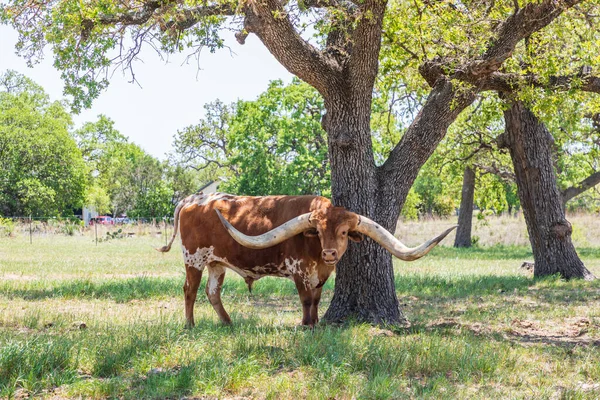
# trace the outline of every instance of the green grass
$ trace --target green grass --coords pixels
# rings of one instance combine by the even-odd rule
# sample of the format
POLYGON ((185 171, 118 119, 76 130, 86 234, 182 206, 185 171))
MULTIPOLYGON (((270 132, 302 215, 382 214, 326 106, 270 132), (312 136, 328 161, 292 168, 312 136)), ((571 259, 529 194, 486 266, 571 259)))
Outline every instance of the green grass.
MULTIPOLYGON (((177 247, 165 256, 151 249, 160 245, 160 238, 147 237, 117 240, 96 246, 86 237, 64 237, 54 236, 28 243, 27 238, 0 239, 0 397, 164 399, 185 397, 286 399, 291 398, 327 399, 450 398, 600 398, 600 374, 600 283, 550 278, 536 281, 518 268, 522 261, 533 259, 526 247, 498 246, 464 250, 441 247, 419 262, 395 264, 396 290, 403 310, 412 324, 409 328, 377 327, 354 323, 341 326, 318 326, 314 331, 298 327, 301 316, 300 304, 292 282, 271 277, 258 281, 249 295, 243 279, 228 271, 222 296, 234 325, 222 326, 201 290, 196 305, 196 329, 184 330, 183 294, 183 265, 177 247)), ((600 277, 600 250, 588 247, 579 252, 590 269, 600 277)), ((334 279, 325 286, 321 315, 332 297, 334 279)))

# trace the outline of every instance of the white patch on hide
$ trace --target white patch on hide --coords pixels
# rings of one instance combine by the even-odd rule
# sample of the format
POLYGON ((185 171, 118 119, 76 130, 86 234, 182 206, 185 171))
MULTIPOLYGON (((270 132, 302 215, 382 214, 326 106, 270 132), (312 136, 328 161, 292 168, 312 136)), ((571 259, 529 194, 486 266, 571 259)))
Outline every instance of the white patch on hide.
POLYGON ((300 272, 300 264, 304 261, 300 259, 295 259, 291 257, 289 257, 284 260, 287 271, 288 271, 293 275, 294 275, 300 272))
POLYGON ((218 277, 225 272, 222 268, 229 268, 235 272, 243 278, 249 278, 257 280, 265 276, 269 276, 285 277, 294 281, 296 275, 300 278, 306 288, 313 289, 320 283, 317 266, 318 262, 313 262, 304 270, 301 265, 304 260, 291 257, 285 258, 283 262, 278 265, 271 263, 261 266, 255 266, 250 269, 243 269, 230 263, 227 259, 219 257, 214 254, 214 246, 203 248, 199 248, 192 254, 182 245, 183 256, 185 264, 198 270, 203 271, 206 266, 209 266, 209 279, 208 284, 209 292, 213 295, 218 283, 218 277), (210 272, 216 268, 220 268, 221 273, 216 273, 219 271, 210 272))
POLYGON ((286 268, 285 269, 285 276, 291 278, 289 279, 294 280, 294 276, 298 276, 301 280, 304 285, 307 289, 313 289, 318 285, 319 281, 317 269, 317 262, 313 262, 311 266, 307 267, 307 269, 302 269, 300 265, 303 261, 302 259, 295 259, 290 257, 285 259, 284 263, 286 268))
POLYGON ((220 278, 225 272, 224 268, 219 265, 215 266, 209 266, 208 268, 209 272, 209 276, 207 286, 209 294, 212 295, 216 294, 219 283, 220 278))
POLYGON ((314 289, 319 285, 320 281, 318 274, 317 266, 317 262, 313 262, 312 266, 311 267, 310 272, 308 276, 308 283, 310 288, 314 289))
POLYGON ((210 246, 209 248, 199 248, 192 254, 190 254, 189 250, 182 245, 183 256, 185 264, 195 268, 202 271, 206 265, 215 262, 220 262, 229 265, 229 264, 226 258, 221 258, 214 255, 214 246, 210 246))

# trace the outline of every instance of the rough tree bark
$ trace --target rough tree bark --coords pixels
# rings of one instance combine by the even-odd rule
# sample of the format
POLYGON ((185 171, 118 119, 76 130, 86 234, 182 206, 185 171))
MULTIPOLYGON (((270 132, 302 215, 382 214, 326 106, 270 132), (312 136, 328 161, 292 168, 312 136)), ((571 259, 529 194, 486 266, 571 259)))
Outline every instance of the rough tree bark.
MULTIPOLYGON (((332 101, 326 101, 327 113, 322 124, 328 133, 333 203, 373 219, 382 223, 377 211, 376 198, 377 189, 376 172, 373 156, 370 132, 370 101, 343 101, 339 99, 332 101)), ((399 307, 395 291, 394 279, 391 266, 391 255, 370 239, 366 239, 362 244, 350 244, 346 253, 337 267, 336 286, 333 302, 323 319, 332 322, 340 322, 350 317, 375 323, 400 323, 404 321, 404 317, 399 307)))
POLYGON ((475 181, 475 172, 473 168, 466 165, 464 173, 460 207, 459 212, 458 226, 454 244, 454 247, 471 247, 472 243, 471 239, 472 221, 474 197, 475 181))
POLYGON ((519 198, 523 209, 535 261, 534 276, 538 277, 559 274, 566 279, 574 278, 595 279, 579 258, 571 241, 572 225, 566 220, 562 205, 562 199, 556 183, 556 178, 552 160, 552 147, 553 139, 543 123, 537 119, 535 115, 520 102, 516 101, 504 113, 506 129, 499 139, 499 145, 509 149, 515 172, 519 198))
MULTIPOLYGON (((370 133, 370 97, 344 107, 335 107, 342 101, 338 98, 333 105, 326 102, 327 114, 323 124, 329 138, 329 151, 332 175, 332 195, 334 204, 345 207, 373 219, 391 232, 395 231, 399 214, 407 194, 419 171, 446 133, 449 126, 463 109, 473 101, 473 96, 458 96, 449 80, 443 78, 438 81, 424 106, 384 165, 377 168, 374 161, 370 133)), ((404 323, 405 319, 400 309, 396 295, 391 255, 369 238, 359 244, 352 244, 336 268, 336 288, 332 302, 324 317, 325 321, 338 322, 350 318, 377 323, 404 323)))

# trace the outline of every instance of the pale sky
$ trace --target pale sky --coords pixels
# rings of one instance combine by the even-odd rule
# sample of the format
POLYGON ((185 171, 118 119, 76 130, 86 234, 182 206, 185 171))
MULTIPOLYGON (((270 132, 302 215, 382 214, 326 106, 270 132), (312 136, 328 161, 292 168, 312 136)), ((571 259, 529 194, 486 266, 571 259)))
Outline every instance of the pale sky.
MULTIPOLYGON (((87 121, 95 121, 98 114, 104 114, 113 119, 118 130, 155 157, 164 159, 166 153, 172 150, 171 143, 177 130, 198 122, 204 114, 203 105, 218 99, 226 103, 240 99, 251 100, 267 89, 269 80, 280 79, 290 83, 292 76, 271 55, 256 36, 250 35, 243 46, 237 43, 231 32, 225 31, 222 35, 230 49, 222 49, 214 53, 206 51, 201 54, 199 70, 195 59, 184 65, 185 55, 171 56, 167 65, 149 47, 141 55, 142 61, 136 63, 134 70, 140 86, 128 82, 128 78, 117 71, 110 80, 110 85, 93 104, 91 108, 74 117, 76 127, 87 121)), ((53 68, 53 53, 48 48, 44 61, 33 68, 28 68, 24 60, 15 54, 14 46, 17 40, 17 33, 11 27, 0 25, 0 74, 10 68, 29 77, 44 88, 53 100, 63 99, 63 83, 58 72, 53 68)))

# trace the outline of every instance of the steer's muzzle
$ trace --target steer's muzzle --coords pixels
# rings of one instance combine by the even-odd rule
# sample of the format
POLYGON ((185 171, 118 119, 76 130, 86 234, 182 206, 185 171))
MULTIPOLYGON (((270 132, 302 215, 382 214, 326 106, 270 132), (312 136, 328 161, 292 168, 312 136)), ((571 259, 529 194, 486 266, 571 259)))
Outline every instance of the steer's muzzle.
POLYGON ((322 257, 325 263, 328 264, 333 264, 337 263, 338 259, 338 254, 337 250, 333 249, 329 249, 327 250, 323 250, 322 253, 322 257))

